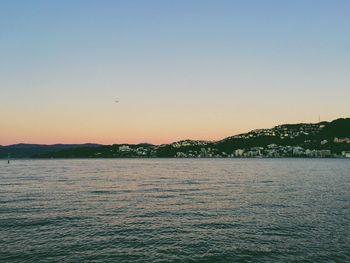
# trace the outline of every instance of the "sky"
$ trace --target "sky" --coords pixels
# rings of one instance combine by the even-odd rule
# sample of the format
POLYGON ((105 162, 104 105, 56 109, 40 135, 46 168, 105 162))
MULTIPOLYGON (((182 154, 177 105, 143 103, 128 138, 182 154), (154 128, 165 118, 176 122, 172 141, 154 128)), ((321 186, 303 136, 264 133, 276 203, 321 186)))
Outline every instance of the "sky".
POLYGON ((0 5, 0 145, 20 143, 81 143, 90 142, 107 144, 148 142, 157 144, 186 139, 216 140, 257 128, 267 128, 284 123, 317 122, 319 118, 329 121, 337 118, 350 116, 350 0, 295 0, 291 1, 271 0, 131 0, 51 0, 1 0, 0 5))

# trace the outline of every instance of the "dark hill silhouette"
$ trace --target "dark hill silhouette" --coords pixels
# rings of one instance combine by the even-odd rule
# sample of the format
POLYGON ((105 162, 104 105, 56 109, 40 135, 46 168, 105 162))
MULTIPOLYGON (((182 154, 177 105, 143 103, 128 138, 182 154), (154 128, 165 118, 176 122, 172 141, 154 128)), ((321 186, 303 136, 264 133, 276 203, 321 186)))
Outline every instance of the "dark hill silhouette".
POLYGON ((52 145, 36 144, 31 144, 19 143, 21 144, 17 144, 6 146, 0 146, 0 158, 7 158, 8 154, 10 154, 11 158, 29 158, 35 155, 45 154, 51 152, 58 151, 66 149, 70 149, 79 147, 80 148, 94 148, 100 146, 99 144, 94 144, 90 143, 84 144, 56 144, 52 145))

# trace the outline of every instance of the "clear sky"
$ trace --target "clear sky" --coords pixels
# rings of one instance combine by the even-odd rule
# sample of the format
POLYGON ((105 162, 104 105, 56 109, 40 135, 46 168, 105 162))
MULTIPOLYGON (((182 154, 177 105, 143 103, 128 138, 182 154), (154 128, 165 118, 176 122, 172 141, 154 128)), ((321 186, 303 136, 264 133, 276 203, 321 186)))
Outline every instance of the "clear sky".
POLYGON ((24 142, 29 143, 74 143, 93 142, 110 144, 126 142, 131 143, 143 142, 162 143, 185 139, 218 139, 256 128, 266 128, 283 123, 316 122, 320 114, 322 120, 329 120, 350 115, 350 1, 346 0, 254 0, 138 0, 93 0, 56 0, 48 1, 0 0, 0 145, 24 142))

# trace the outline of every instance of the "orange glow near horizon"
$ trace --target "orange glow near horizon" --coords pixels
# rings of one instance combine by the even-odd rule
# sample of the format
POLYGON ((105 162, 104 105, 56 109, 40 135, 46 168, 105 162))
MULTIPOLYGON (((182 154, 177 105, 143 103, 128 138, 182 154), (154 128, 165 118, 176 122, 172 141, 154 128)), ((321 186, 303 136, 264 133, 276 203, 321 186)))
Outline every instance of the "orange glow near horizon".
POLYGON ((120 144, 124 143, 133 144, 141 143, 162 144, 186 139, 201 140, 219 140, 234 135, 252 130, 258 128, 269 128, 280 124, 287 123, 308 122, 304 120, 278 121, 275 122, 271 119, 262 118, 259 120, 249 122, 243 119, 237 119, 231 122, 226 122, 225 118, 212 119, 211 122, 203 120, 191 121, 194 117, 175 119, 164 119, 156 125, 156 121, 150 121, 150 119, 138 119, 133 121, 125 119, 124 122, 129 124, 122 125, 122 119, 115 123, 111 123, 108 119, 103 120, 99 119, 71 116, 64 121, 56 119, 47 119, 43 118, 38 118, 26 119, 21 122, 19 118, 8 122, 6 126, 3 125, 0 140, 0 145, 7 145, 20 143, 41 144, 81 144, 85 143, 110 144, 120 144))

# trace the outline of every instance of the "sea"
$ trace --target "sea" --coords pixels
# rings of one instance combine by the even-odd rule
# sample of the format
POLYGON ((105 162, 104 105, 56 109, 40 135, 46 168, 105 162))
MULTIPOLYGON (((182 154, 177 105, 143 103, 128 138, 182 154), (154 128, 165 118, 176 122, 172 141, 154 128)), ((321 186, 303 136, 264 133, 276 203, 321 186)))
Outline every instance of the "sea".
POLYGON ((102 159, 14 160, 9 164, 4 160, 0 162, 0 262, 198 262, 350 262, 350 159, 240 159, 228 158, 224 159, 102 159))

